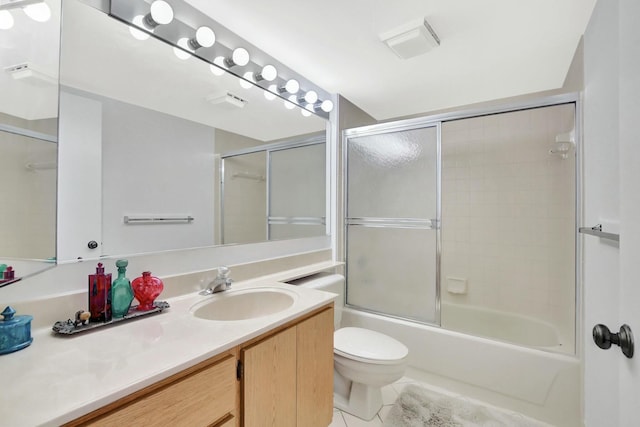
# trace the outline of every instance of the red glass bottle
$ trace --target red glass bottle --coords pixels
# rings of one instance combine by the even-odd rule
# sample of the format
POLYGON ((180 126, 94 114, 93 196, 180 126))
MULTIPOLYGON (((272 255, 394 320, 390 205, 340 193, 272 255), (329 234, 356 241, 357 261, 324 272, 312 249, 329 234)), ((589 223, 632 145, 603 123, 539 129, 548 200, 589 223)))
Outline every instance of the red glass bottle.
POLYGON ((146 311, 153 309, 154 307, 153 303, 163 290, 163 284, 162 280, 154 276, 151 276, 151 272, 143 272, 142 276, 133 280, 131 284, 135 297, 139 303, 137 310, 146 311))
POLYGON ((104 274, 104 268, 102 263, 97 263, 96 274, 89 274, 89 300, 90 322, 110 322, 112 319, 111 296, 111 273, 104 274))

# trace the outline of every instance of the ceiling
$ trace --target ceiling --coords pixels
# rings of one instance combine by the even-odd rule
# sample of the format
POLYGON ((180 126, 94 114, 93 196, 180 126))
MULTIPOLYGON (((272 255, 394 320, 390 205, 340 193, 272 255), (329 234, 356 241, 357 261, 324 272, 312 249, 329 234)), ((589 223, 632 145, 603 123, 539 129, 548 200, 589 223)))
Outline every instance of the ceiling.
POLYGON ((326 90, 342 95, 378 120, 382 120, 554 89, 562 87, 576 48, 588 22, 596 0, 394 0, 327 0, 315 2, 299 0, 246 1, 227 0, 185 0, 221 24, 326 90), (440 46, 420 56, 404 60, 397 57, 379 39, 379 34, 393 29, 409 21, 426 18, 442 41, 440 46))

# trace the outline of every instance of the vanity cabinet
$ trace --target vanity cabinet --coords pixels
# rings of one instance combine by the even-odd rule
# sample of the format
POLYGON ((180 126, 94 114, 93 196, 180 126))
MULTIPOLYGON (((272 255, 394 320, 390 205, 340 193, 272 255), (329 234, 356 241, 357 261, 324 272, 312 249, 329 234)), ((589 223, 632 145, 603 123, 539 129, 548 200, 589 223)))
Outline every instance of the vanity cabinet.
POLYGON ((326 427, 331 423, 333 410, 333 333, 334 311, 332 306, 326 306, 307 315, 289 322, 245 343, 68 423, 64 426, 104 426, 125 425, 129 426, 248 427, 326 427))
POLYGON ((326 427, 331 423, 333 411, 333 333, 334 318, 333 308, 328 308, 296 324, 242 348, 240 352, 243 373, 242 388, 243 425, 249 427, 269 426, 278 427, 326 427))
POLYGON ((237 403, 236 352, 229 352, 206 361, 91 413, 86 416, 73 421, 65 426, 112 426, 116 425, 139 426, 158 426, 223 427, 238 426, 237 403))

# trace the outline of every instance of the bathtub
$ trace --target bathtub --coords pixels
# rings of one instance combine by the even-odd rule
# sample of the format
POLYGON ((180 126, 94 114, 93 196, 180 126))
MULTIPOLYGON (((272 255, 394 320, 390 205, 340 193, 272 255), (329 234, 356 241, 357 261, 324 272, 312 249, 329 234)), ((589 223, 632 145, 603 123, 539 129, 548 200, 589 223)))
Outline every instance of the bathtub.
POLYGON ((566 342, 562 339, 558 330, 551 324, 535 318, 513 313, 503 312, 482 307, 451 303, 443 301, 441 305, 441 324, 443 328, 476 336, 489 338, 515 344, 546 350, 573 354, 573 343, 566 342))
POLYGON ((384 333, 404 343, 409 349, 407 376, 496 406, 522 413, 526 415, 557 426, 581 427, 581 367, 579 359, 574 356, 511 344, 504 342, 366 312, 346 307, 343 312, 341 326, 356 326, 370 329, 384 333))

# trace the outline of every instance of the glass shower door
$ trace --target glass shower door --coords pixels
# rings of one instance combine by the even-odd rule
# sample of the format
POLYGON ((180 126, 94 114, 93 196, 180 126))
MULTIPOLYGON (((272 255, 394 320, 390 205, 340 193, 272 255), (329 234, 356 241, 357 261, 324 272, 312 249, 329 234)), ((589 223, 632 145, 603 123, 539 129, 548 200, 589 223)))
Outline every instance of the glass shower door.
POLYGON ((438 264, 439 252, 439 131, 437 125, 415 129, 388 131, 360 135, 347 133, 346 152, 347 189, 346 198, 347 206, 346 210, 347 304, 365 310, 431 324, 439 324, 438 264))

